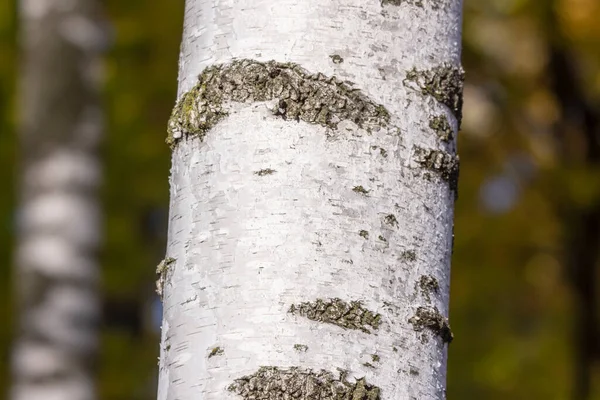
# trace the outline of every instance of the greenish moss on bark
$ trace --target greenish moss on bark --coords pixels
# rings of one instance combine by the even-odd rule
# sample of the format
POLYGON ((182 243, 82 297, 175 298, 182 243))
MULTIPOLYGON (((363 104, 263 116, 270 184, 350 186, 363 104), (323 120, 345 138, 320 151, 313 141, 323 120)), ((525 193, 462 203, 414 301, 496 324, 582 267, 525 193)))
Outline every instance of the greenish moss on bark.
POLYGON ((414 147, 414 160, 426 169, 436 172, 444 180, 449 183, 450 189, 456 193, 457 191, 459 168, 459 158, 443 151, 414 147))
POLYGON ((297 367, 283 368, 262 366, 254 374, 241 377, 228 386, 228 390, 247 400, 279 400, 286 399, 309 400, 380 400, 380 388, 367 383, 364 377, 352 382, 348 381, 345 373, 340 373, 339 377, 335 377, 331 372, 321 370, 317 372, 310 369, 302 369, 297 367))
POLYGON ((353 329, 360 330, 366 333, 370 333, 370 329, 378 329, 381 322, 381 315, 373 312, 363 307, 360 301, 354 301, 347 303, 337 297, 332 299, 318 299, 314 302, 304 302, 298 305, 292 305, 289 310, 290 313, 299 315, 314 321, 328 323, 348 329, 353 329))
POLYGON ((245 59, 225 64, 208 67, 201 73, 195 86, 181 97, 175 106, 168 124, 168 135, 166 141, 173 148, 184 136, 197 135, 202 139, 211 128, 228 114, 226 102, 239 102, 246 103, 275 100, 276 105, 272 111, 274 115, 287 119, 317 124, 335 129, 341 120, 351 120, 363 129, 371 130, 386 127, 390 119, 389 113, 382 105, 374 103, 350 83, 338 80, 335 76, 329 77, 319 73, 312 74, 296 64, 271 61, 263 62, 245 59))
POLYGON ((223 354, 224 352, 224 350, 220 347, 217 346, 212 349, 211 350, 208 356, 208 358, 211 358, 215 356, 219 356, 223 354))
POLYGON ((433 116, 429 121, 429 127, 434 130, 439 138, 444 142, 450 142, 453 138, 453 131, 450 125, 446 116, 442 114, 438 116, 433 116))
POLYGON ((360 230, 359 232, 359 236, 363 237, 364 239, 368 239, 369 237, 369 232, 365 230, 360 230))
POLYGON ((419 307, 414 316, 410 318, 408 322, 412 324, 415 331, 420 332, 426 328, 442 339, 444 343, 449 343, 454 339, 447 319, 440 314, 438 309, 434 307, 419 307))
POLYGON ((408 72, 404 81, 405 85, 411 86, 420 91, 422 94, 431 96, 441 103, 446 105, 454 114, 457 119, 459 127, 462 119, 463 90, 464 80, 464 71, 462 67, 458 67, 448 64, 443 64, 434 68, 427 70, 418 70, 414 68, 408 72))

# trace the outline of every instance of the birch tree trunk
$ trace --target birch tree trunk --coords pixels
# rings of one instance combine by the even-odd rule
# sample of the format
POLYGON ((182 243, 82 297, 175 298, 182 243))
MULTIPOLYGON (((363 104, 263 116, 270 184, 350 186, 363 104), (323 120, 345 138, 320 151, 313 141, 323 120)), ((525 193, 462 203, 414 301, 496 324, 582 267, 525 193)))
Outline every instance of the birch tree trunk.
POLYGON ((20 45, 22 50, 20 96, 20 154, 21 158, 19 228, 16 253, 17 328, 12 360, 13 383, 11 394, 12 400, 84 400, 96 398, 94 380, 97 346, 97 328, 99 315, 97 250, 100 237, 100 215, 97 191, 101 175, 98 154, 99 141, 102 133, 102 115, 99 102, 99 53, 107 44, 106 32, 101 28, 97 1, 91 0, 71 1, 67 0, 21 0, 19 14, 21 25, 20 45))
POLYGON ((445 399, 447 344, 453 339, 447 319, 454 202, 458 175, 456 136, 461 116, 463 71, 460 66, 461 0, 322 0, 238 1, 187 0, 179 76, 179 98, 169 122, 167 142, 173 147, 169 236, 166 260, 159 266, 158 290, 164 301, 158 400, 225 399, 445 399))

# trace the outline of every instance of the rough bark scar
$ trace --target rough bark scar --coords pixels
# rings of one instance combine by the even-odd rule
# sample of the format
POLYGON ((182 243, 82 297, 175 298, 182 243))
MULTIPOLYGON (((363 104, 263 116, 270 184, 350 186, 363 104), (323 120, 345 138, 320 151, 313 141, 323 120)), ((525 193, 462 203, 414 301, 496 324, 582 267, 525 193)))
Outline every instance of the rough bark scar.
POLYGON ((419 307, 414 316, 410 318, 408 322, 412 324, 415 331, 419 332, 428 329, 441 338, 444 343, 449 343, 454 339, 447 319, 441 315, 437 308, 427 307, 419 307))
POLYGON ((368 384, 364 378, 360 378, 353 383, 348 381, 345 371, 340 370, 340 376, 336 378, 332 373, 324 370, 317 372, 311 370, 294 367, 284 369, 276 367, 261 367, 254 374, 241 377, 228 386, 228 390, 248 400, 273 400, 286 399, 311 400, 380 400, 380 387, 368 384))
POLYGON ((432 276, 428 275, 422 275, 418 281, 417 286, 421 291, 423 295, 427 302, 431 302, 431 296, 439 294, 440 287, 437 279, 432 276))
POLYGON ((404 82, 405 85, 419 91, 424 95, 433 96, 436 100, 450 108, 457 120, 459 128, 462 117, 463 92, 464 78, 465 74, 463 69, 449 64, 443 64, 428 70, 418 70, 415 68, 407 72, 404 82))
POLYGON ((361 330, 366 333, 370 333, 369 328, 378 329, 381 321, 381 315, 368 310, 362 306, 360 302, 354 301, 347 303, 338 298, 328 299, 329 300, 318 299, 314 302, 304 302, 300 304, 291 306, 289 310, 290 313, 302 316, 314 321, 329 323, 348 329, 354 329, 361 330))
POLYGON ((381 4, 384 5, 400 6, 404 4, 421 8, 424 8, 426 4, 430 5, 433 10, 437 10, 441 8, 444 4, 444 0, 381 0, 381 4))
POLYGON ((271 61, 264 62, 242 59, 225 64, 208 67, 201 74, 196 85, 179 99, 173 111, 168 124, 168 135, 166 142, 173 148, 179 140, 188 135, 197 135, 201 138, 217 123, 229 114, 225 103, 232 102, 250 103, 276 100, 271 113, 281 118, 317 124, 335 129, 341 120, 350 120, 363 129, 374 130, 387 126, 390 119, 388 111, 381 105, 375 103, 348 82, 338 80, 335 76, 329 77, 319 73, 312 74, 296 64, 271 61))
POLYGON ((176 260, 171 257, 167 257, 159 263, 156 269, 156 273, 158 277, 156 284, 156 292, 162 301, 165 284, 166 284, 167 276, 176 260))
POLYGON ((423 167, 439 174, 439 176, 449 184, 451 190, 457 193, 459 170, 459 157, 443 151, 439 150, 426 149, 415 146, 414 151, 414 160, 423 167))
POLYGON ((431 117, 429 121, 429 127, 435 131, 437 135, 442 141, 447 143, 453 140, 454 134, 453 130, 446 116, 442 114, 443 115, 435 116, 431 117))

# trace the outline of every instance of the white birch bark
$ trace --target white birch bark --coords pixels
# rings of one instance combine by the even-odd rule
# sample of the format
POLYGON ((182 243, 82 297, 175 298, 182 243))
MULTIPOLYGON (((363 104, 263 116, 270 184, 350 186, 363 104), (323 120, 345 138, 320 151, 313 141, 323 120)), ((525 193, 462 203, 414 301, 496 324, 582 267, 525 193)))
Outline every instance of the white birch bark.
POLYGON ((13 382, 10 396, 11 400, 95 400, 95 373, 98 338, 99 303, 98 292, 99 275, 97 255, 101 231, 98 192, 101 175, 98 152, 103 122, 99 99, 99 53, 107 46, 107 36, 102 24, 96 0, 21 0, 19 4, 20 38, 22 57, 20 84, 20 203, 15 260, 15 278, 17 301, 17 327, 12 357, 13 382))
POLYGON ((159 266, 159 288, 164 302, 158 400, 219 399, 445 399, 447 344, 452 338, 447 321, 453 214, 458 166, 455 140, 460 118, 462 83, 460 56, 462 1, 454 0, 333 0, 187 0, 179 72, 179 100, 169 124, 169 142, 173 148, 169 237, 166 261, 159 266))

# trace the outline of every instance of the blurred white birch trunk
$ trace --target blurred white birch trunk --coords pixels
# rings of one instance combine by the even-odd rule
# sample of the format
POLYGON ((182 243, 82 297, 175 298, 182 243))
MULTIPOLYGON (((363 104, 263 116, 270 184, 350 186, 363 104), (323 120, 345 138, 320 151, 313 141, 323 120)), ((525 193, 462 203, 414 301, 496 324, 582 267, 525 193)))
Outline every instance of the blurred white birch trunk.
POLYGON ((21 62, 20 67, 20 133, 19 209, 15 261, 17 326, 12 359, 13 384, 11 390, 11 400, 87 400, 96 398, 94 370, 97 363, 99 304, 98 292, 99 276, 97 253, 101 231, 98 191, 101 175, 98 151, 103 128, 103 117, 99 102, 100 72, 99 54, 107 44, 106 32, 101 25, 98 2, 94 0, 19 0, 21 62))

